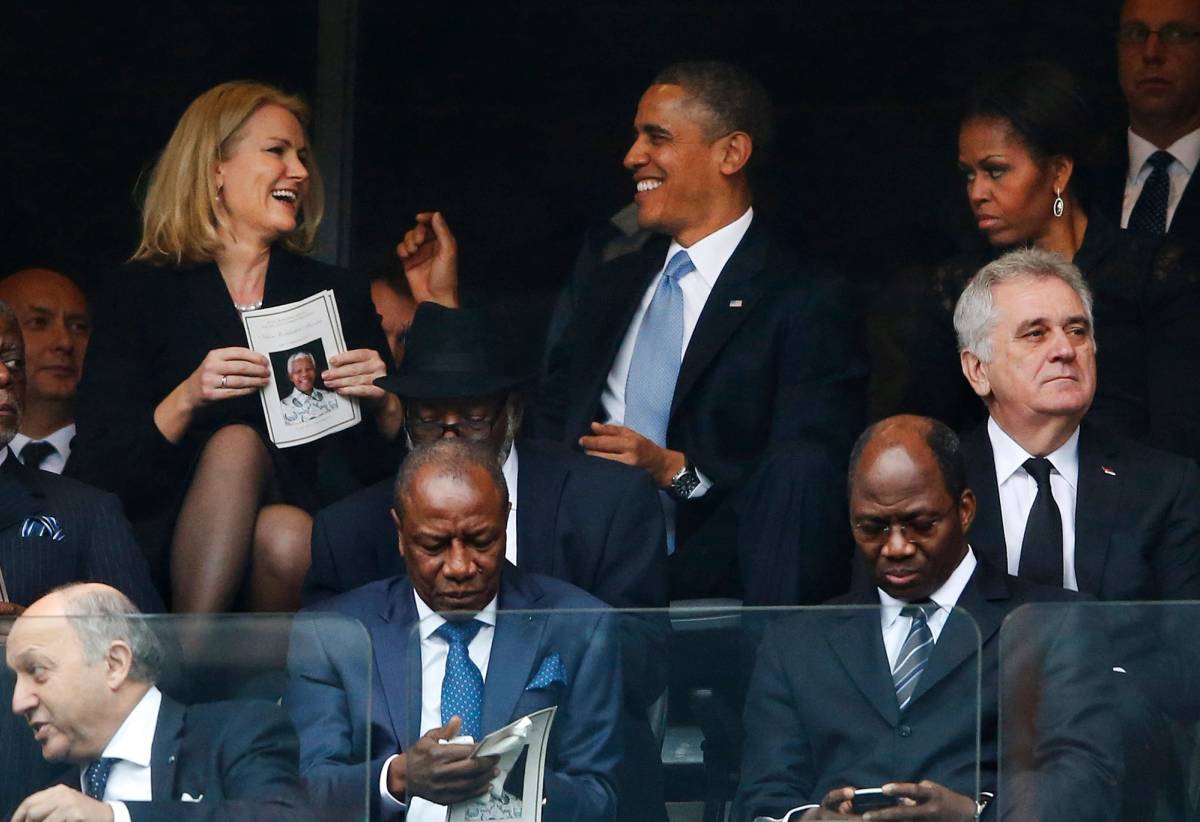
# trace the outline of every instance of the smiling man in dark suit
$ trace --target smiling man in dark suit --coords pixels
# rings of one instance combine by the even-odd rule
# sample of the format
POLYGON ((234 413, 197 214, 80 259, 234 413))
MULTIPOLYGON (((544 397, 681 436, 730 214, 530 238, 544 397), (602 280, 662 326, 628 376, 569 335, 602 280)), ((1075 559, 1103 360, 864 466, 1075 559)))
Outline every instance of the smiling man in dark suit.
POLYGON ((980 501, 972 538, 976 549, 996 565, 1031 581, 1081 591, 1103 600, 1167 600, 1200 598, 1200 472, 1191 460, 1161 452, 1109 434, 1088 422, 1085 416, 1096 391, 1096 357, 1090 291, 1076 268, 1052 253, 1031 249, 1009 253, 980 270, 960 296, 954 318, 965 376, 990 412, 987 424, 963 437, 970 483, 980 501))
POLYGON ((733 819, 746 822, 761 815, 799 820, 861 818, 851 806, 855 788, 879 788, 902 804, 871 812, 870 819, 969 822, 976 819, 1098 820, 1110 818, 1120 767, 1120 747, 1103 656, 1070 602, 1075 594, 1026 582, 993 567, 967 543, 977 503, 969 487, 957 436, 942 423, 919 417, 892 417, 873 425, 859 439, 850 458, 850 525, 871 579, 831 604, 877 607, 820 611, 777 619, 766 631, 747 699, 745 759, 733 819), (1057 600, 1056 618, 1021 634, 1017 653, 1000 664, 1001 624, 1020 605, 1057 600), (1038 699, 1031 706, 1012 703, 1015 682, 1035 681, 1038 699), (1030 731, 1018 745, 1010 737, 1001 751, 1000 716, 1006 716, 1005 735, 1018 728, 1030 731), (1002 756, 1004 782, 998 784, 1002 756))
MULTIPOLYGON (((742 595, 753 603, 769 602, 780 577, 803 577, 804 551, 777 551, 744 539, 739 559, 732 503, 771 448, 801 444, 816 456, 795 471, 813 470, 814 483, 802 493, 819 495, 832 485, 820 454, 832 453, 840 463, 861 421, 863 371, 856 353, 853 314, 844 303, 839 282, 788 248, 753 209, 749 169, 761 164, 772 139, 772 107, 764 89, 741 69, 724 63, 698 62, 677 64, 662 71, 641 98, 634 121, 635 139, 623 162, 632 173, 640 227, 666 236, 597 270, 578 290, 574 315, 549 361, 537 403, 537 434, 579 446, 592 455, 641 467, 661 489, 672 550, 672 597, 742 595)), ((833 544, 818 537, 810 545, 833 544)))
POLYGON ((475 740, 533 711, 557 704, 546 767, 543 819, 600 822, 616 819, 614 776, 619 754, 620 665, 616 641, 600 601, 563 582, 519 569, 504 560, 509 492, 491 448, 479 443, 444 440, 416 448, 405 460, 396 482, 394 517, 407 575, 375 582, 321 603, 314 610, 359 619, 369 632, 375 654, 371 687, 354 674, 362 665, 338 638, 299 618, 289 659, 292 678, 285 701, 300 732, 302 773, 317 803, 347 809, 361 799, 362 753, 370 727, 371 819, 443 820, 446 806, 485 793, 495 760, 470 758, 472 745, 447 742, 463 733, 475 740))
POLYGON ((28 796, 12 816, 15 822, 68 819, 78 822, 167 822, 171 820, 310 820, 298 775, 296 735, 280 707, 264 700, 183 706, 161 693, 155 684, 164 655, 158 637, 127 597, 107 585, 78 584, 56 590, 32 605, 13 627, 6 648, 6 663, 17 675, 11 710, 25 717, 47 760, 75 765, 64 783, 28 796))

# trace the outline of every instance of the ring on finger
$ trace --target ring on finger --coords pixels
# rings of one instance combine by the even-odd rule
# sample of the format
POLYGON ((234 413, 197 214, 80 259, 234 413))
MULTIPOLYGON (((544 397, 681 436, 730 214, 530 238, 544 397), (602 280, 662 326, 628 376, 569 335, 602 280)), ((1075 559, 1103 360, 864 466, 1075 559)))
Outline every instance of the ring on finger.
POLYGON ((227 379, 228 375, 222 375, 221 379, 220 388, 225 389, 227 386, 227 379))

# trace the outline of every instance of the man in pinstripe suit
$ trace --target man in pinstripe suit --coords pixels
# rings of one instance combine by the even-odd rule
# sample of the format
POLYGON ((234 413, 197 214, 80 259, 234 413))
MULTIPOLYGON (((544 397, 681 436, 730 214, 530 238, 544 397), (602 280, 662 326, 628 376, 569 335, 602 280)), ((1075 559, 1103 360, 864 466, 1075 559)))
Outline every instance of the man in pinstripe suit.
MULTIPOLYGON (((12 620, 29 604, 61 584, 87 580, 107 583, 127 594, 144 612, 162 611, 162 603, 150 580, 147 564, 115 497, 69 478, 24 466, 7 447, 19 428, 25 387, 24 347, 18 322, 10 306, 0 301, 0 595, 0 644, 4 641, 12 620)), ((59 767, 44 761, 24 722, 0 710, 0 818, 6 819, 24 796, 56 780, 59 767)), ((6 670, 0 674, 0 698, 12 693, 12 675, 6 670)))

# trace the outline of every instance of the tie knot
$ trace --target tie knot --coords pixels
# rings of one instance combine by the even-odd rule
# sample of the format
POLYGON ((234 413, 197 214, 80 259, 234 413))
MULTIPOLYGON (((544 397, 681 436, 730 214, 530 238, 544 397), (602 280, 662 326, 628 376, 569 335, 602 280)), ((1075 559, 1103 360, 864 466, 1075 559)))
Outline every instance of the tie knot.
POLYGON ((1035 479, 1039 486, 1043 485, 1049 482, 1050 474, 1053 466, 1048 459, 1034 457, 1026 460, 1023 465, 1026 471, 1035 479))
POLYGON ((483 624, 479 620, 473 619, 456 623, 448 621, 438 628, 434 633, 452 645, 459 644, 466 645, 470 643, 478 633, 483 624))
POLYGON ((1157 150, 1148 157, 1147 162, 1153 168, 1157 170, 1165 170, 1175 159, 1172 154, 1165 150, 1157 150))
POLYGON ((668 262, 664 271, 664 276, 670 279, 677 281, 689 272, 696 270, 686 250, 680 250, 674 254, 668 262))
POLYGON ((46 441, 30 441, 20 450, 19 457, 22 463, 28 466, 36 468, 40 467, 47 457, 57 452, 57 449, 50 443, 46 441))
POLYGON ((909 604, 903 607, 901 611, 902 616, 925 622, 938 610, 939 606, 931 600, 927 600, 922 602, 909 604))

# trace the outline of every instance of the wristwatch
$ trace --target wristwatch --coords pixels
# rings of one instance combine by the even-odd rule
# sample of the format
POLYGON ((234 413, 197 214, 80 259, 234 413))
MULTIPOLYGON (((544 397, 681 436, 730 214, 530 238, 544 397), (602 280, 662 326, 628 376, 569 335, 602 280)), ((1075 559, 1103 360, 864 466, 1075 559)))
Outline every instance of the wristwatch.
POLYGON ((677 474, 672 477, 670 486, 668 490, 672 497, 679 501, 687 500, 695 489, 700 483, 700 479, 694 467, 685 457, 685 465, 677 474))

